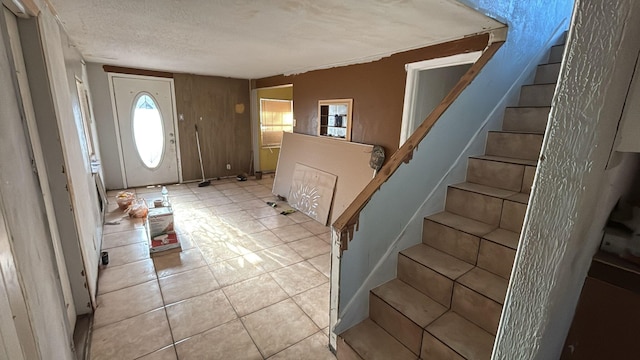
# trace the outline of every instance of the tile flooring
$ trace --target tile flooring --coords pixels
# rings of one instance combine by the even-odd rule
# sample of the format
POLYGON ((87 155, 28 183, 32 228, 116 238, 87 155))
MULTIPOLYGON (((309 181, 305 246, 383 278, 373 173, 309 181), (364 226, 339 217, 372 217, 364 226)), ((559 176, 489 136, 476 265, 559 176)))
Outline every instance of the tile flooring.
MULTIPOLYGON (((299 212, 285 216, 278 213, 289 206, 281 201, 276 209, 268 206, 265 201, 275 201, 271 191, 273 178, 240 182, 234 179, 213 181, 209 187, 198 188, 197 183, 168 186, 177 231, 182 242, 182 251, 149 258, 142 220, 128 218, 117 207, 114 197, 117 191, 110 192, 108 213, 104 230, 103 249, 109 252, 110 264, 100 268, 97 299, 98 307, 95 313, 90 348, 90 359, 336 359, 328 349, 330 247, 329 229, 299 212)), ((161 197, 159 188, 142 188, 133 190, 150 203, 161 197)))

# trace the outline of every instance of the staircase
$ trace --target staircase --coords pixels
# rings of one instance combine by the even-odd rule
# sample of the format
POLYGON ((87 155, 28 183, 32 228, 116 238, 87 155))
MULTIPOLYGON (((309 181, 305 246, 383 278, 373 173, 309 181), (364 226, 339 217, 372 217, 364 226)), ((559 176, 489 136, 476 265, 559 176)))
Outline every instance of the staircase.
POLYGON ((548 63, 537 66, 534 84, 522 86, 518 107, 506 108, 502 131, 489 131, 484 155, 469 157, 466 182, 448 186, 445 211, 426 217, 423 223, 422 243, 399 252, 396 278, 370 291, 369 300, 369 318, 339 335, 337 347, 337 359, 490 359, 534 175, 565 45, 551 47, 548 63))

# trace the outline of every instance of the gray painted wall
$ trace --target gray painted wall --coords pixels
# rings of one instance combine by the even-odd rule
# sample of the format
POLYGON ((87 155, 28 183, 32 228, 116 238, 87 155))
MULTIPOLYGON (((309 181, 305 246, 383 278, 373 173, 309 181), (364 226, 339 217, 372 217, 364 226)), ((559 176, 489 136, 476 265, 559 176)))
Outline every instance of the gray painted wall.
POLYGON ((103 64, 91 63, 87 63, 87 69, 88 81, 91 92, 95 122, 98 138, 100 144, 101 160, 104 176, 104 181, 106 189, 123 189, 123 184, 121 169, 121 163, 119 157, 115 125, 108 79, 107 73, 103 71, 103 64))

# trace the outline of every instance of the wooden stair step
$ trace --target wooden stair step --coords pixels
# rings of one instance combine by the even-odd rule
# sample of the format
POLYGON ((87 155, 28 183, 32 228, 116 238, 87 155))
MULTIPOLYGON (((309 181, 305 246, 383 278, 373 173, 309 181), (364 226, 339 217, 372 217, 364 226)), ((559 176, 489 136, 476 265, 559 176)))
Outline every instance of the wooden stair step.
POLYGON ((468 182, 464 182, 451 185, 448 185, 451 187, 484 195, 502 199, 506 199, 519 193, 517 191, 507 190, 486 185, 468 182))
POLYGON ((478 254, 477 266, 505 279, 509 279, 513 268, 516 250, 485 239, 483 238, 480 243, 478 254))
POLYGON ((485 154, 489 155, 531 160, 537 162, 539 157, 543 139, 543 135, 536 133, 508 132, 504 131, 489 131, 486 144, 485 154))
POLYGON ((522 107, 507 107, 505 110, 502 129, 505 131, 517 131, 541 133, 545 132, 548 120, 550 110, 550 106, 530 107, 520 106, 522 107))
POLYGON ((399 252, 408 258, 425 266, 452 280, 455 280, 473 268, 473 265, 463 261, 427 245, 419 244, 399 252))
POLYGON ((420 351, 423 329, 449 309, 398 279, 394 279, 372 290, 370 294, 370 303, 369 310, 370 318, 415 354, 419 355, 420 351))
POLYGON ((490 359, 495 337, 469 321, 454 312, 450 311, 428 326, 423 339, 423 345, 421 355, 422 359, 431 359, 458 358, 462 357, 471 360, 486 360, 490 359))
POLYGON ((478 250, 480 243, 480 237, 466 232, 434 221, 427 218, 423 219, 422 240, 423 243, 464 261, 471 264, 475 264, 477 260, 478 250))
POLYGON ((500 228, 498 228, 483 236, 483 238, 506 247, 516 250, 518 245, 520 234, 512 231, 500 228))
POLYGON ((533 167, 537 166, 537 160, 521 159, 508 157, 488 155, 477 155, 475 156, 471 156, 470 158, 502 162, 515 164, 529 166, 533 166, 533 167))
MULTIPOLYGON (((396 359, 400 360, 407 359, 417 359, 416 355, 410 351, 382 328, 370 319, 365 320, 341 334, 339 336, 355 353, 363 359, 370 360, 379 360, 396 359)), ((341 348, 338 348, 338 358, 340 359, 341 348)), ((338 346, 342 345, 339 341, 338 346)))
POLYGON ((516 202, 527 205, 530 195, 531 194, 527 193, 520 192, 506 198, 506 200, 508 200, 516 202))
POLYGON ((562 45, 556 45, 552 47, 551 46, 548 63, 559 63, 562 61, 563 53, 564 55, 565 44, 560 44, 562 45))
MULTIPOLYGON (((445 211, 453 213, 497 227, 500 223, 503 204, 503 198, 496 196, 496 192, 490 195, 480 191, 473 191, 472 189, 479 189, 481 185, 474 184, 466 186, 449 185, 447 189, 445 205, 445 211)), ((504 191, 500 194, 514 194, 516 193, 498 189, 494 189, 499 192, 504 191)))
POLYGON ((426 219, 445 225, 476 236, 482 236, 489 233, 498 227, 475 220, 456 214, 446 211, 427 216, 426 219))
POLYGON ((474 265, 465 262, 443 252, 424 244, 420 244, 401 251, 398 257, 398 265, 397 274, 398 278, 422 293, 446 307, 451 306, 451 299, 453 292, 454 280, 473 268, 474 265))
POLYGON ((556 84, 535 84, 531 85, 524 85, 521 89, 519 102, 519 106, 533 107, 542 106, 550 106, 552 102, 553 97, 555 90, 556 84))
POLYGON ((537 84, 549 84, 553 83, 554 84, 557 82, 561 65, 560 63, 550 63, 538 65, 535 76, 534 83, 537 84))
POLYGON ((504 301, 508 284, 508 281, 503 278, 477 267, 476 267, 465 274, 458 279, 457 282, 473 290, 502 305, 504 304, 504 301))
POLYGON ((467 163, 467 168, 466 181, 472 183, 518 192, 522 189, 525 165, 491 160, 487 159, 481 159, 470 157, 467 163))
POLYGON ((374 294, 422 328, 425 327, 447 311, 447 308, 398 279, 394 279, 372 290, 374 294))

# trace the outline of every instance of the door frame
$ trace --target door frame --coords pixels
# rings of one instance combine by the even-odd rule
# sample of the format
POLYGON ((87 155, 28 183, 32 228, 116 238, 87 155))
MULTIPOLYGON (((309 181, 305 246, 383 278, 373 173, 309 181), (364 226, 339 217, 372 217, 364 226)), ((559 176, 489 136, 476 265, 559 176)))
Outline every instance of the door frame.
MULTIPOLYGON (((251 121, 252 141, 253 163, 254 171, 261 171, 260 158, 260 140, 259 142, 260 134, 260 110, 258 94, 258 90, 273 89, 293 87, 293 83, 289 83, 287 84, 251 89, 250 100, 251 121)), ((296 127, 295 112, 294 114, 293 126, 296 127)))
POLYGON ((176 108, 176 101, 174 79, 172 78, 167 78, 148 76, 127 74, 108 72, 108 82, 111 99, 113 118, 120 165, 123 188, 127 189, 128 187, 126 176, 124 160, 124 155, 122 149, 122 143, 115 99, 115 90, 113 84, 113 78, 118 77, 145 80, 164 81, 169 83, 171 91, 172 115, 174 128, 177 163, 178 179, 178 183, 183 183, 180 148, 180 139, 178 127, 178 120, 176 108))
MULTIPOLYGON (((25 127, 28 138, 28 145, 35 163, 35 167, 38 178, 47 220, 47 225, 51 238, 55 261, 59 275, 60 284, 64 301, 66 306, 66 315, 69 326, 67 330, 69 336, 73 334, 77 316, 76 305, 72 289, 57 221, 57 217, 54 205, 52 192, 50 187, 44 152, 40 139, 32 97, 22 50, 22 40, 19 35, 18 24, 18 16, 14 13, 7 9, 8 13, 14 15, 11 21, 1 5, 2 15, 6 21, 10 50, 9 60, 15 74, 14 79, 19 104, 19 110, 24 118, 25 127), (11 32, 15 32, 17 38, 11 37, 11 32)), ((83 263, 82 257, 77 260, 83 263)))
POLYGON ((407 73, 405 91, 401 129, 399 147, 403 145, 406 140, 410 137, 415 127, 414 117, 416 108, 417 96, 419 85, 419 75, 421 71, 446 67, 451 67, 459 65, 474 63, 482 54, 482 50, 473 52, 432 59, 423 61, 405 64, 405 69, 407 73))

